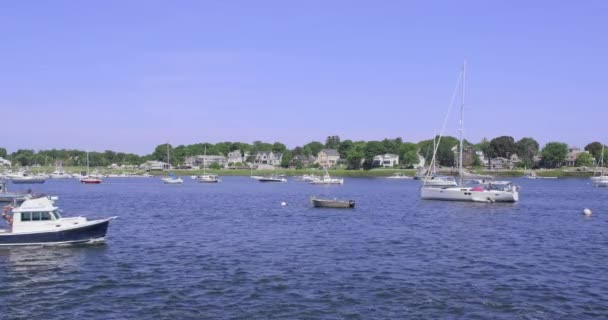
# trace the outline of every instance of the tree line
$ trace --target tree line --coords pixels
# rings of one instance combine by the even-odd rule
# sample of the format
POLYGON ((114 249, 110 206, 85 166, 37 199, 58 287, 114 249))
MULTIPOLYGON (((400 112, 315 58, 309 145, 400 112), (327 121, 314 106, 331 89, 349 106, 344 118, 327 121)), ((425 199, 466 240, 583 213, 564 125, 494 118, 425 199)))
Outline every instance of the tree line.
MULTIPOLYGON (((376 141, 363 141, 341 140, 339 136, 328 136, 324 143, 316 140, 289 150, 282 142, 271 143, 256 140, 252 143, 234 142, 204 143, 173 146, 167 143, 156 146, 152 153, 144 156, 107 150, 103 152, 89 152, 90 166, 108 166, 112 164, 125 165, 138 165, 149 160, 168 162, 168 150, 171 164, 177 166, 185 162, 186 157, 205 154, 226 156, 230 152, 239 150, 243 156, 247 154, 252 156, 246 161, 252 161, 256 151, 268 151, 282 153, 282 166, 286 167, 296 155, 315 156, 323 149, 336 149, 340 155, 341 163, 349 169, 371 169, 374 156, 387 153, 399 155, 400 167, 407 168, 419 164, 419 154, 428 162, 432 159, 434 144, 437 149, 436 161, 439 166, 452 167, 456 165, 454 147, 458 151, 459 139, 449 136, 437 137, 421 141, 417 143, 403 141, 401 137, 376 141)), ((556 168, 564 165, 568 151, 567 144, 559 142, 549 142, 541 150, 539 143, 534 138, 526 137, 516 141, 511 136, 500 136, 491 140, 485 139, 475 144, 464 140, 464 148, 481 151, 488 160, 499 157, 508 158, 515 154, 520 158, 519 166, 530 168, 556 168)), ((25 166, 43 165, 50 166, 60 160, 64 166, 86 166, 86 152, 79 150, 61 149, 41 150, 21 149, 9 154, 5 148, 0 148, 0 157, 11 160, 14 165, 25 166)), ((593 164, 593 159, 600 160, 603 145, 599 142, 591 142, 583 149, 589 152, 579 155, 576 161, 576 166, 589 166, 593 164)), ((480 158, 474 153, 473 166, 484 167, 487 163, 481 163, 480 158)), ((608 157, 608 149, 604 153, 608 157)))

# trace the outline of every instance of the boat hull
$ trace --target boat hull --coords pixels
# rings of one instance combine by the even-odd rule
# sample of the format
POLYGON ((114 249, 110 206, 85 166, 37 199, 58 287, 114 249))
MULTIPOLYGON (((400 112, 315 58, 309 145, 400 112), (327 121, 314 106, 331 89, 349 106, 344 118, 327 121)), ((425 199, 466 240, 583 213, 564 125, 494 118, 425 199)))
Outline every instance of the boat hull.
POLYGON ((286 182, 286 179, 265 178, 261 178, 257 180, 260 182, 266 183, 279 182, 286 182))
POLYGON ((98 180, 94 179, 92 180, 80 180, 81 184, 100 184, 101 182, 101 180, 98 180))
POLYGON ((67 244, 82 243, 92 241, 98 241, 104 239, 106 234, 109 223, 111 219, 106 219, 80 227, 55 231, 47 232, 19 233, 15 234, 9 233, 0 234, 0 246, 16 246, 39 245, 46 245, 67 244))
POLYGON ((315 199, 311 199, 312 203, 315 208, 354 208, 355 206, 355 201, 351 200, 331 200, 315 199))
POLYGON ((425 187, 421 189, 421 198, 425 200, 465 201, 470 202, 516 202, 520 199, 517 191, 509 191, 491 190, 475 191, 470 188, 427 188, 425 187))
POLYGON ((13 184, 41 184, 45 182, 47 180, 40 178, 34 178, 30 179, 13 179, 11 180, 13 184))

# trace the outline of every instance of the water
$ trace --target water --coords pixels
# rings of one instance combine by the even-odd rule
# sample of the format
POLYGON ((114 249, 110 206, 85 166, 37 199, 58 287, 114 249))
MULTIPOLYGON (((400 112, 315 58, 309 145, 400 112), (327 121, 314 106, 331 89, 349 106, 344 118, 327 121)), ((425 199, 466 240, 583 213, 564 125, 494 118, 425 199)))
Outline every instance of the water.
MULTIPOLYGON (((184 185, 164 185, 157 179, 106 179, 102 185, 81 185, 75 180, 51 180, 33 189, 58 195, 64 215, 119 216, 110 226, 106 245, 65 247, 0 249, 0 319, 51 319, 191 319, 214 318, 239 319, 419 319, 442 318, 481 319, 608 319, 608 189, 593 188, 586 179, 522 180, 521 201, 516 204, 484 204, 420 201, 417 181, 381 179, 347 178, 343 186, 315 186, 291 180, 285 184, 263 184, 246 177, 224 177, 224 182, 216 185, 200 184, 188 179, 184 185), (356 199, 356 210, 313 209, 308 202, 310 195, 356 199), (594 209, 593 217, 582 216, 584 206, 594 209)), ((13 190, 29 187, 12 185, 13 190)))

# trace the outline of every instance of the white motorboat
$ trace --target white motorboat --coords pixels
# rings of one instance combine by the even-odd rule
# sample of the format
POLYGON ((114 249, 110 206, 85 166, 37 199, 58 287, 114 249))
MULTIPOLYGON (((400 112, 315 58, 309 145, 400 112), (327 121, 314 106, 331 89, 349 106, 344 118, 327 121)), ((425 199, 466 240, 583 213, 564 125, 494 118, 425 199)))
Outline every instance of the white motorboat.
POLYGON ((104 241, 109 223, 114 217, 95 220, 89 220, 85 217, 75 217, 65 218, 60 215, 60 210, 53 204, 56 199, 47 197, 32 199, 27 199, 18 208, 6 207, 3 211, 3 215, 8 227, 5 229, 0 229, 0 246, 54 245, 63 244, 71 244, 104 241))
POLYGON ((285 178, 280 177, 276 176, 272 175, 274 176, 263 177, 259 177, 257 180, 260 182, 266 183, 271 182, 287 182, 287 179, 285 178))
POLYGON ((25 176, 11 178, 11 182, 15 184, 41 184, 45 182, 46 180, 45 178, 41 177, 27 175, 23 175, 25 176))
MULTIPOLYGON (((460 110, 460 119, 459 168, 459 175, 460 183, 455 186, 447 187, 439 187, 426 185, 427 182, 434 180, 427 175, 429 179, 425 179, 421 191, 421 198, 427 200, 444 200, 459 201, 482 202, 517 202, 519 199, 519 187, 515 186, 510 182, 490 182, 472 187, 464 186, 463 181, 464 176, 463 163, 463 145, 464 141, 463 132, 465 87, 466 73, 466 65, 463 65, 463 69, 459 81, 462 80, 462 100, 460 110)), ((433 156, 431 162, 432 166, 435 163, 439 144, 442 135, 439 135, 439 141, 433 151, 433 156)), ((449 106, 452 107, 454 100, 449 106)))
POLYGON ((62 168, 61 162, 59 161, 57 161, 55 171, 50 174, 50 178, 53 179, 61 179, 72 178, 72 176, 64 171, 62 168))
POLYGON ((197 178, 198 182, 203 183, 218 183, 222 181, 223 180, 219 179, 217 175, 207 174, 200 176, 197 178))
POLYGON ((402 173, 402 172, 399 172, 395 173, 391 176, 387 177, 387 179, 409 179, 407 180, 415 179, 411 176, 408 176, 402 173))
POLYGON ((170 174, 166 177, 161 178, 162 182, 166 184, 183 184, 183 179, 172 174, 170 174))
POLYGON ((324 185, 337 184, 341 185, 344 184, 344 179, 340 178, 331 178, 326 168, 325 173, 325 175, 319 178, 314 179, 309 183, 316 185, 324 185))

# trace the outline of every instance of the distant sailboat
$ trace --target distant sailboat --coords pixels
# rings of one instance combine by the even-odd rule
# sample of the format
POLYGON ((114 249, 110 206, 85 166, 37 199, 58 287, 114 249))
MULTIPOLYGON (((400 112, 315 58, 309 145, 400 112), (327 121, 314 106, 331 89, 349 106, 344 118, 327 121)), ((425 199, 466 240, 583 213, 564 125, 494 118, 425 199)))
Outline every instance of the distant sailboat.
MULTIPOLYGON (((165 184, 183 184, 183 179, 174 175, 175 174, 169 173, 168 172, 168 176, 161 179, 165 184)), ((167 155, 168 171, 171 167, 170 160, 170 146, 168 142, 167 145, 167 155)))
POLYGON ((87 151, 86 155, 87 169, 86 176, 81 178, 80 181, 83 184, 100 184, 102 181, 102 179, 98 177, 94 177, 90 175, 89 170, 89 152, 87 151))
POLYGON ((205 145, 203 161, 203 175, 197 178, 200 183, 216 183, 221 182, 221 178, 220 180, 217 175, 210 174, 206 174, 206 145, 205 145))

